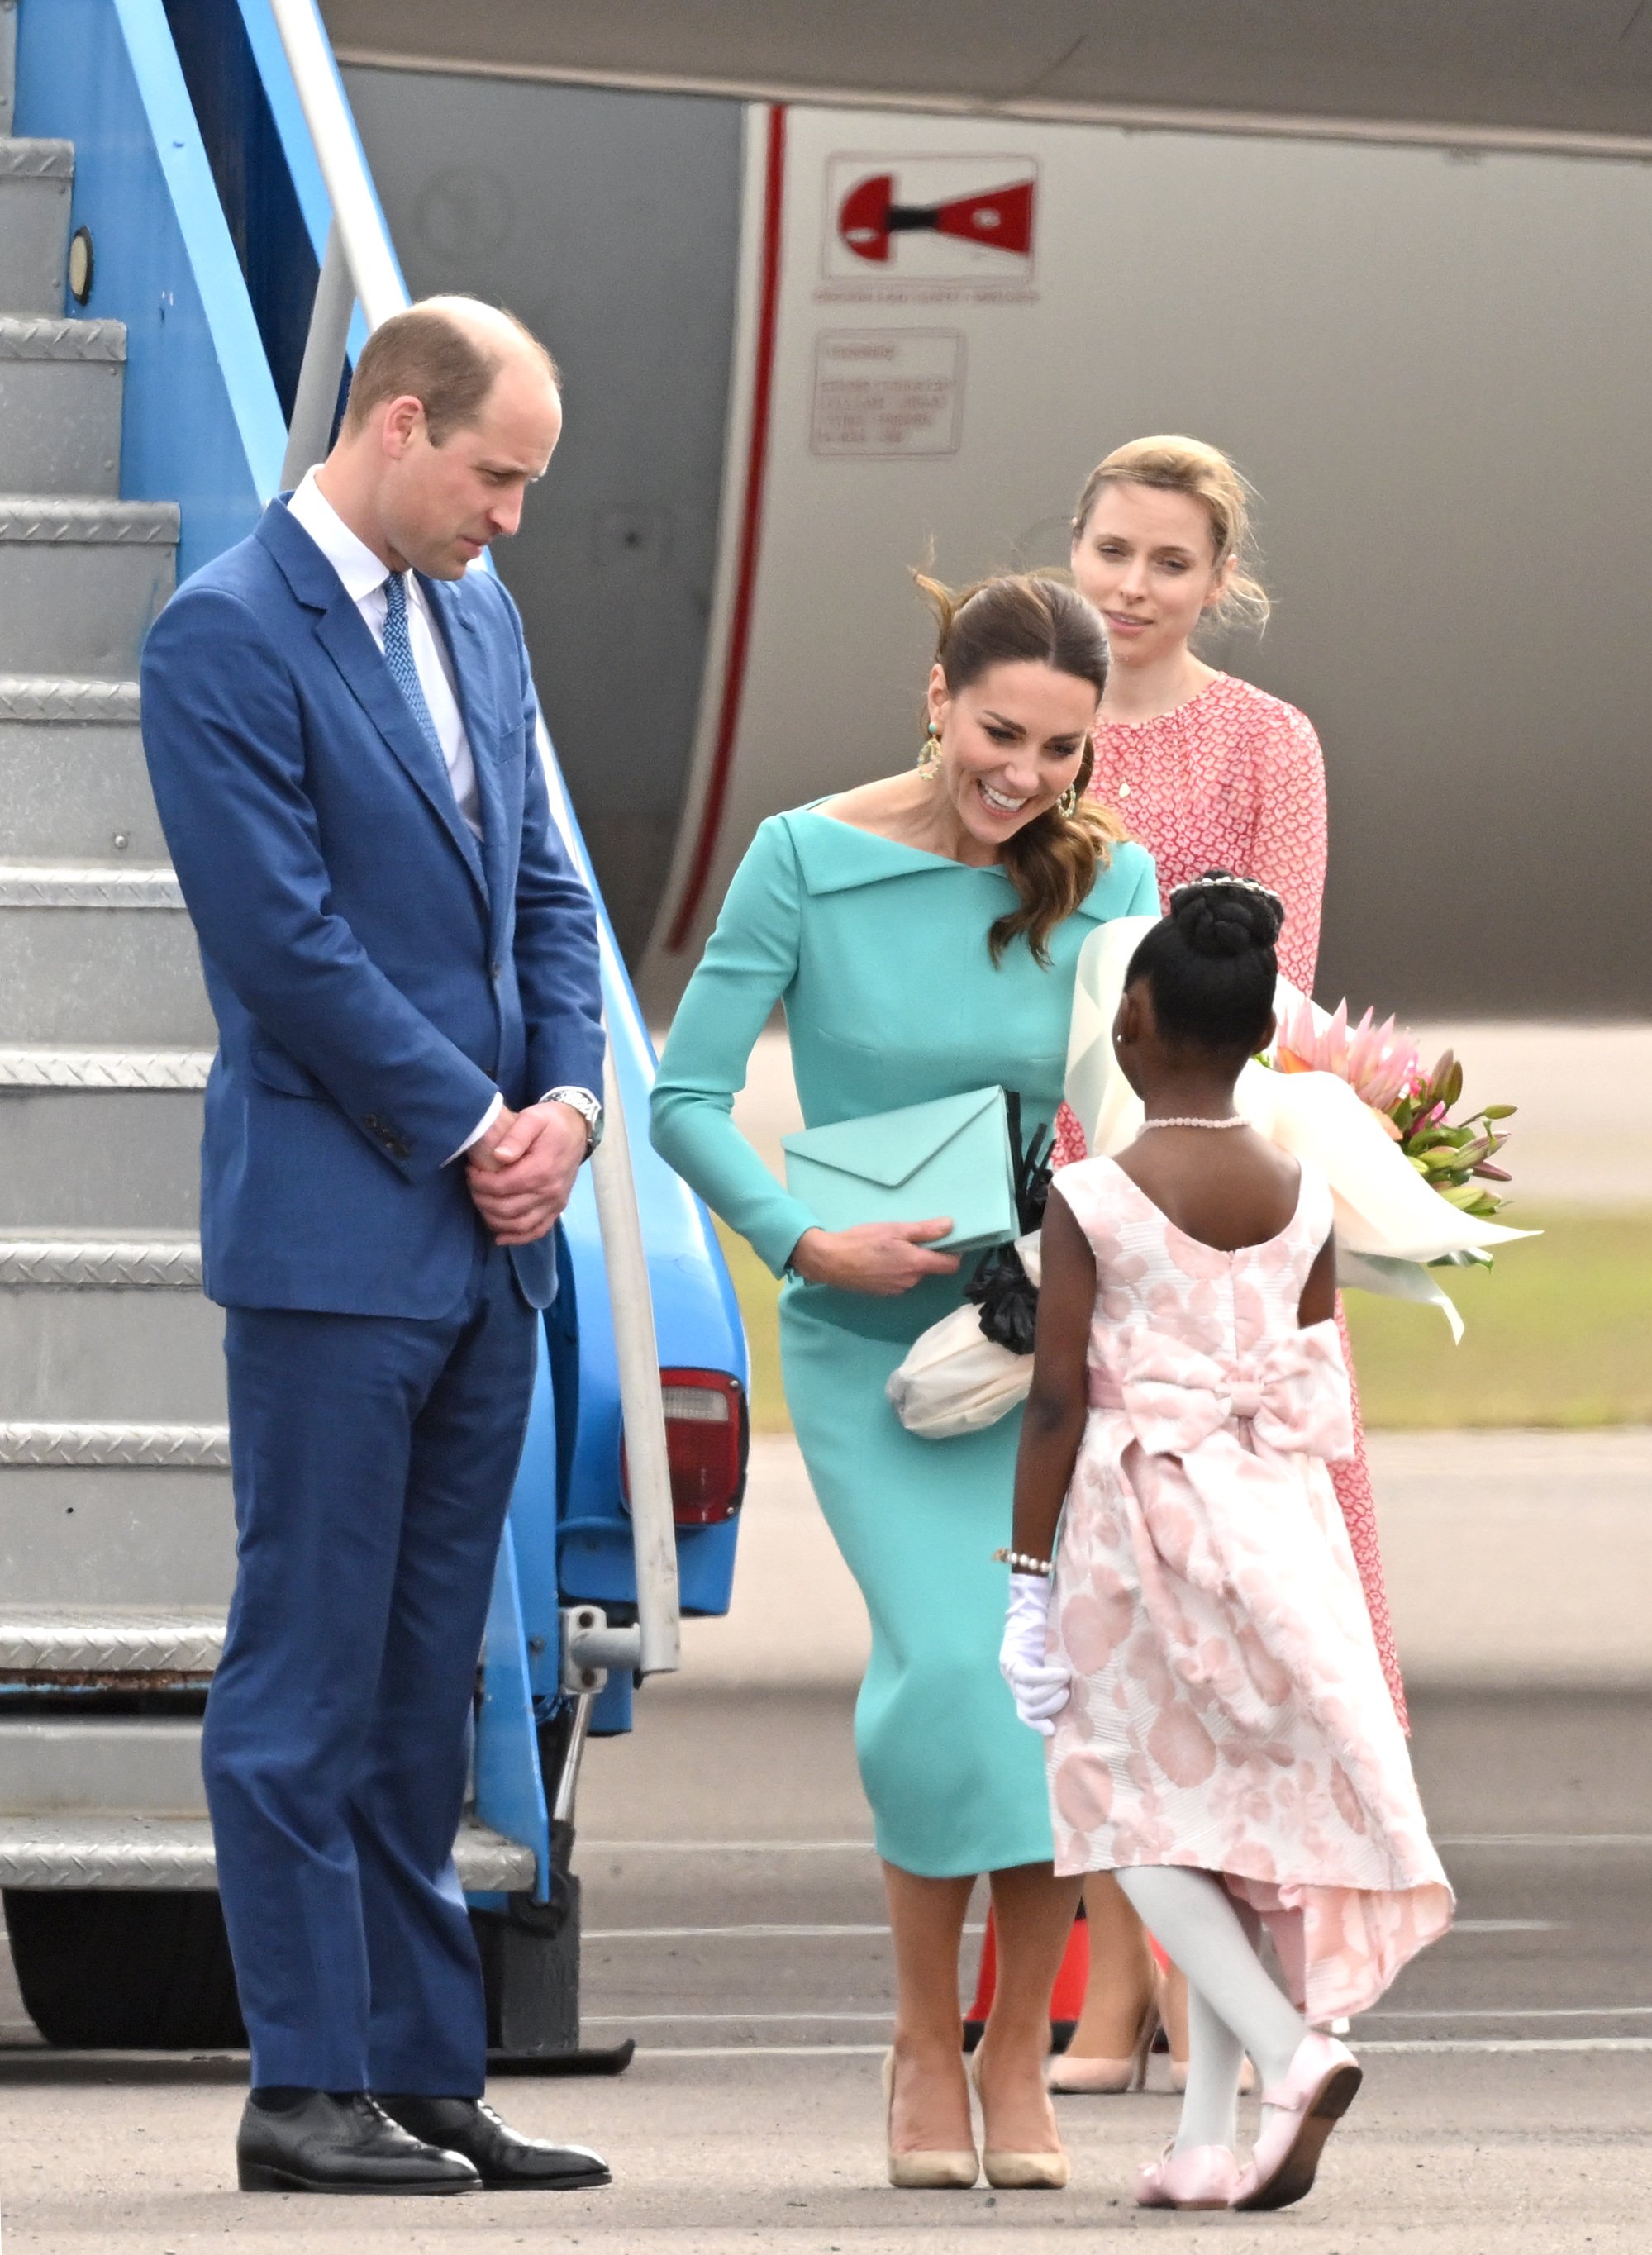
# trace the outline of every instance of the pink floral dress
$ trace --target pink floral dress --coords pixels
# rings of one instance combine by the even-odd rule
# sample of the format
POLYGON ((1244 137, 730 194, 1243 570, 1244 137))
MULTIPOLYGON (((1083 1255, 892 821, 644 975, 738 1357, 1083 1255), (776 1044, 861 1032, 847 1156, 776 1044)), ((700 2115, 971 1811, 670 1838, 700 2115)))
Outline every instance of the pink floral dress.
POLYGON ((1226 1254, 1180 1232, 1110 1158, 1069 1167, 1057 1185, 1094 1250, 1098 1288, 1087 1359, 1091 1408, 1058 1535, 1048 1649, 1072 1670, 1072 1691, 1048 1746, 1057 1872, 1170 1865, 1209 1869, 1270 1925, 1295 2001, 1318 2024, 1370 2008, 1411 1956, 1450 1927, 1453 1898, 1429 1835, 1326 1464, 1353 1446, 1348 1379, 1335 1325, 1297 1326, 1300 1294, 1332 1224, 1329 1185, 1304 1167, 1294 1218, 1268 1243, 1226 1254))
MULTIPOLYGON (((1174 889, 1214 866, 1256 878, 1280 894, 1287 913, 1277 951, 1281 973, 1304 993, 1312 994, 1326 865, 1326 797, 1322 751, 1311 723, 1300 711, 1236 677, 1219 673, 1200 693, 1173 711, 1140 723, 1104 722, 1097 727, 1091 795, 1113 810, 1156 858, 1163 907, 1174 889)), ((1389 1689, 1402 1725, 1408 1718, 1382 1571, 1374 1494, 1354 1389, 1354 1448, 1333 1475, 1389 1689)), ((1056 1120, 1055 1165, 1061 1168, 1086 1156, 1085 1134, 1065 1105, 1056 1120)), ((1339 1305, 1338 1321, 1352 1384, 1353 1371, 1346 1322, 1339 1305)))

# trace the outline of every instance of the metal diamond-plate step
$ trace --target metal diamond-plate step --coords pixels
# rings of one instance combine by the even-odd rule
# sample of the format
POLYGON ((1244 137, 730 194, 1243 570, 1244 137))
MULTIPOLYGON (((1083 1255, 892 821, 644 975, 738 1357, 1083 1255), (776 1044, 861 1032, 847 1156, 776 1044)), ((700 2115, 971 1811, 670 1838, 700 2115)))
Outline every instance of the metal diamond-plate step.
MULTIPOLYGON (((0 1230, 0 1413, 8 1423, 216 1425, 227 1421, 222 1310, 201 1295, 200 1241, 191 1234, 158 1231, 116 1234, 106 1228, 97 1231, 0 1230)), ((39 1602, 56 1591, 30 1591, 39 1602)))
POLYGON ((47 179, 72 180, 74 169, 74 149, 72 141, 39 137, 19 137, 0 140, 0 180, 47 179))
POLYGON ((210 1050, 131 1050, 115 1049, 60 1050, 44 1047, 0 1048, 0 1089, 69 1090, 89 1092, 197 1092, 205 1088, 214 1053, 210 1050))
POLYGON ((174 503, 0 495, 0 672, 133 678, 143 638, 172 589, 179 512, 174 503))
POLYGON ((0 543, 49 547, 77 544, 176 547, 181 516, 177 503, 12 494, 0 496, 0 543))
POLYGON ((115 1714, 98 1709, 44 1712, 11 1698, 0 1703, 0 1814, 67 1820, 117 1812, 187 1818, 207 1814, 200 1759, 201 1719, 199 1712, 158 1715, 115 1714))
POLYGON ((83 722, 137 724, 140 712, 139 685, 136 679, 0 674, 0 723, 14 721, 83 722))
POLYGON ((183 911, 185 903, 179 882, 170 868, 150 867, 0 862, 0 909, 50 909, 183 911))
POLYGON ((123 323, 42 316, 0 315, 0 492, 112 499, 118 494, 126 335, 123 323))
POLYGON ((13 313, 60 314, 64 300, 65 271, 74 158, 73 144, 66 140, 0 138, 0 305, 13 313))
POLYGON ((102 863, 164 864, 167 858, 140 741, 138 684, 128 678, 0 674, 0 807, 4 809, 4 852, 7 859, 102 863))
POLYGON ((92 362, 123 363, 127 356, 126 326, 119 320, 65 318, 60 315, 0 315, 0 362, 92 362))
MULTIPOLYGON (((139 1461, 63 1461, 39 1437, 53 1430, 93 1430, 109 1422, 95 1380, 84 1390, 95 1416, 78 1428, 67 1421, 9 1422, 0 1431, 0 1590, 7 1605, 90 1612, 227 1612, 235 1575, 234 1501, 229 1471, 183 1457, 176 1464, 134 1451, 139 1461), (22 1437, 14 1455, 5 1451, 22 1437)), ((144 1430, 146 1404, 135 1404, 138 1413, 126 1430, 144 1430)), ((165 1295, 163 1304, 181 1308, 201 1304, 165 1295)), ((198 1344, 209 1353, 215 1345, 210 1338, 198 1344)), ((144 1310, 155 1303, 126 1302, 144 1310)))
POLYGON ((107 1291, 160 1289, 196 1291, 200 1284, 201 1263, 199 1240, 184 1236, 124 1239, 85 1235, 42 1238, 0 1234, 0 1285, 107 1291))
POLYGON ((58 1608, 0 1605, 0 1676, 210 1676, 221 1657, 226 1624, 222 1614, 132 1610, 88 1612, 58 1608))
POLYGON ((210 1048, 217 1032, 202 980, 199 950, 176 879, 166 865, 26 863, 9 856, 0 869, 0 1004, 6 1046, 77 1050, 119 1044, 132 1050, 210 1048))
MULTIPOLYGON (((207 1892, 215 1888, 215 1858, 207 1820, 112 1816, 74 1820, 22 1817, 0 1818, 0 1886, 32 1889, 57 1888, 177 1889, 207 1892)), ((460 1882, 469 1893, 526 1893, 534 1883, 533 1851, 477 1824, 466 1824, 454 1844, 460 1882)))
POLYGON ((159 1424, 93 1421, 75 1422, 0 1421, 0 1465, 223 1470, 230 1464, 228 1425, 159 1424))
MULTIPOLYGON (((198 1231, 200 1212, 200 1148, 209 1054, 201 1050, 139 1053, 0 1049, 0 1234, 54 1240, 90 1231, 122 1239, 198 1231)), ((0 1416, 7 1406, 0 1387, 0 1416)))

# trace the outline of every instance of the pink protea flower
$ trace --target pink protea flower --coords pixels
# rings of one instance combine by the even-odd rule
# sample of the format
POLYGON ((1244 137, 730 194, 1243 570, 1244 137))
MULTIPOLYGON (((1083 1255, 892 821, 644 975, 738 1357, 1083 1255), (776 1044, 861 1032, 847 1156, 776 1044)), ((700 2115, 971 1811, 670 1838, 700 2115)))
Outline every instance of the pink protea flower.
POLYGON ((1346 1080, 1367 1105, 1383 1118, 1391 1133, 1395 1131, 1386 1114, 1421 1076, 1420 1058, 1413 1038, 1397 1027, 1393 1015, 1376 1025, 1369 1008, 1351 1031, 1346 1000, 1322 1029, 1316 1026, 1311 1006, 1305 999, 1282 1017, 1274 1064, 1282 1071, 1329 1071, 1346 1080))

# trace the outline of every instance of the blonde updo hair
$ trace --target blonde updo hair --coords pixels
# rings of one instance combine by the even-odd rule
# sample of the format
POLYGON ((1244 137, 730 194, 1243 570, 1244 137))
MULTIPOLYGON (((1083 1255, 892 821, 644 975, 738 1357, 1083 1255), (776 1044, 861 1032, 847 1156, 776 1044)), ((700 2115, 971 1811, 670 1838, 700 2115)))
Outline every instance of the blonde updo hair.
MULTIPOLYGON (((936 657, 954 698, 998 664, 1037 662, 1091 685, 1099 703, 1106 686, 1109 653, 1100 615, 1072 586, 1044 573, 997 574, 955 592, 921 572, 913 576, 936 616, 938 630, 936 657)), ((1086 796, 1093 770, 1094 741, 1088 734, 1075 778, 1077 803, 1070 814, 1054 805, 1023 825, 1004 844, 1002 864, 1020 897, 1020 906, 995 920, 988 935, 992 960, 997 964, 1012 941, 1023 934, 1040 966, 1049 967, 1049 936, 1086 897, 1123 831, 1114 817, 1086 796)))
POLYGON ((1203 505, 1210 523, 1216 571, 1229 573, 1225 591, 1206 615, 1218 624, 1264 626, 1272 607, 1257 575, 1260 566, 1249 513, 1253 490, 1226 453, 1205 442, 1183 435, 1161 435, 1135 439, 1115 449, 1089 473, 1071 526, 1073 542, 1080 541, 1104 486, 1129 482, 1186 495, 1203 505))

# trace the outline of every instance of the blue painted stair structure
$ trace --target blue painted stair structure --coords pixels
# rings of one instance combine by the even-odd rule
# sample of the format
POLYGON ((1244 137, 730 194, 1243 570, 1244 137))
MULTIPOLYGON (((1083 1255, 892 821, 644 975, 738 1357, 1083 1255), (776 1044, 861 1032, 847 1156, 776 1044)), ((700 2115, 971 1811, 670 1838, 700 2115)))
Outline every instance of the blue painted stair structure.
MULTIPOLYGON (((144 2048, 232 2043, 240 2033, 199 1769, 200 1714, 221 1647, 234 1563, 219 1313, 200 1297, 194 1154, 214 1034, 187 920, 151 803, 137 734, 137 656, 173 584, 245 534, 283 481, 335 213, 321 147, 290 60, 292 20, 327 53, 306 0, 0 0, 0 1886, 24 1999, 50 2041, 144 2048)), ((565 1219, 564 1289, 545 1328, 531 1433, 503 1547, 479 1676, 473 1806, 457 1847, 488 1969, 494 2041, 507 2054, 564 2061, 579 2048, 573 1789, 587 1739, 631 1728, 639 1588, 626 1474, 614 1292, 588 1169, 565 1219)), ((643 1128, 654 1057, 604 914, 605 1001, 643 1253, 658 1361, 681 1609, 717 1615, 729 1602, 746 1449, 746 1350, 732 1289, 706 1212, 653 1155, 643 1128)), ((591 871, 548 739, 543 744, 554 807, 588 879, 591 871)), ((341 345, 358 350, 368 320, 346 294, 341 345)), ((381 270, 400 272, 370 195, 381 270)))

